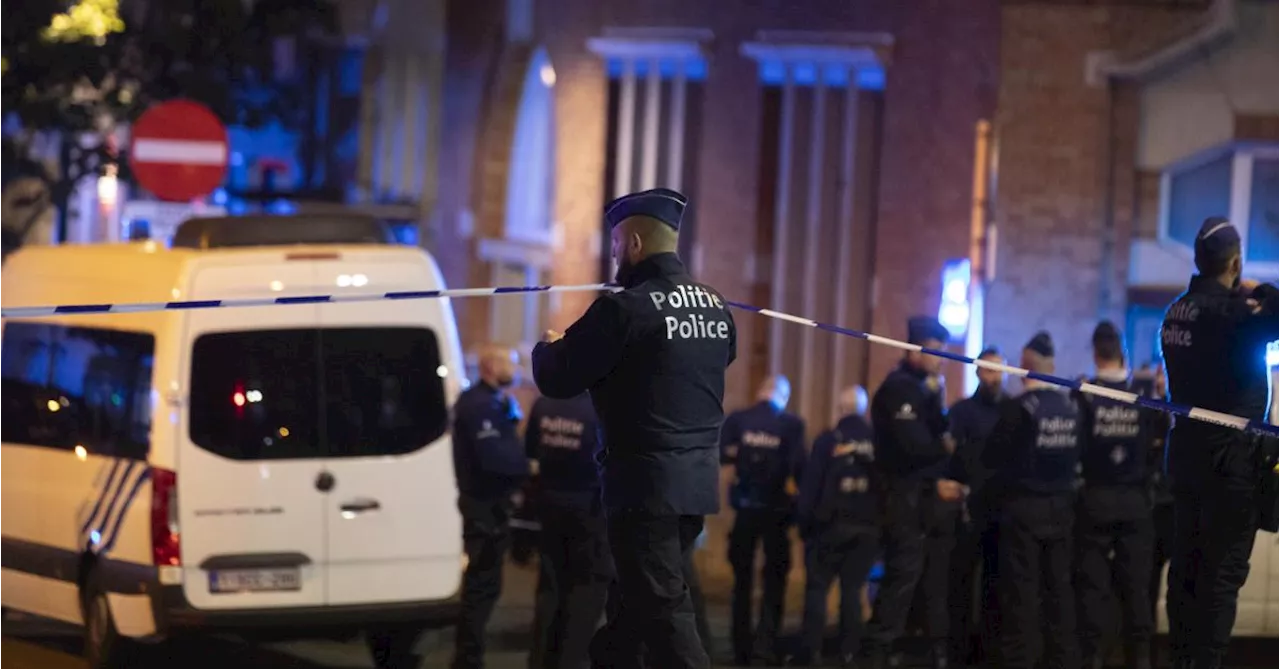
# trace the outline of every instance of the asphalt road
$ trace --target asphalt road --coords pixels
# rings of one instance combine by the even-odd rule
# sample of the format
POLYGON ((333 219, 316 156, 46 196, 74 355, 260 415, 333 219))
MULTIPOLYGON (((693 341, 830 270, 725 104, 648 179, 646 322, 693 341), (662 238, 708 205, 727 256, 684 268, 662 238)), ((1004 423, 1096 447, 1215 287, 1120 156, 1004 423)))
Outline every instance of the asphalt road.
MULTIPOLYGON (((312 641, 265 645, 256 645, 229 638, 206 638, 144 647, 136 667, 143 669, 168 669, 174 667, 194 669, 365 669, 373 666, 361 641, 347 643, 312 641)), ((0 665, 6 669, 83 669, 79 629, 12 613, 0 626, 0 665)), ((487 669, 526 669, 535 575, 534 568, 507 567, 503 595, 490 626, 491 638, 487 669)), ((1227 666, 1232 668, 1275 667, 1279 664, 1276 640, 1241 640, 1234 646, 1227 666)), ((446 669, 452 654, 452 630, 442 630, 425 634, 421 642, 425 655, 423 669, 446 669)), ((718 651, 727 651, 728 610, 717 589, 708 591, 710 622, 718 651)), ((789 605, 787 629, 798 627, 798 607, 789 605)), ((924 667, 923 657, 916 657, 911 665, 924 667)))

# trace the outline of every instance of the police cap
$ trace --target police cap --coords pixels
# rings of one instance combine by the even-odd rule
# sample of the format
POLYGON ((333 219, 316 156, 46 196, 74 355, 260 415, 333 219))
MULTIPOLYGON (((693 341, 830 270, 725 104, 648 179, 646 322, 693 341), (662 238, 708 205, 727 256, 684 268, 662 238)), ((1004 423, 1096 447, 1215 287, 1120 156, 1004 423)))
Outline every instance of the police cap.
POLYGON ((1034 352, 1045 358, 1053 358, 1055 354, 1055 349, 1053 341, 1049 333, 1045 331, 1040 331, 1031 338, 1024 348, 1034 352))
POLYGON ((684 195, 674 190, 663 188, 657 188, 630 194, 617 198, 606 205, 604 213, 607 226, 611 229, 629 217, 642 216, 658 220, 678 232, 688 200, 684 195))
POLYGON ((928 316, 916 316, 909 319, 908 324, 908 343, 921 345, 927 340, 934 340, 945 343, 950 337, 949 331, 935 318, 928 316))
POLYGON ((1195 258, 1199 261, 1225 259, 1240 251, 1241 239, 1236 228, 1225 217, 1210 217, 1204 221, 1197 235, 1194 245, 1195 258))

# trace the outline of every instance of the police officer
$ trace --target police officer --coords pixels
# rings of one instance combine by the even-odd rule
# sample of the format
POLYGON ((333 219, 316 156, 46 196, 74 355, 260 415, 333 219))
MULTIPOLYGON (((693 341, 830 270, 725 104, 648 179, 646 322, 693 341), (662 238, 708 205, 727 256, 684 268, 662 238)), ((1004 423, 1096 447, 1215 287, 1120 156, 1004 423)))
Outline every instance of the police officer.
POLYGON ((706 668, 710 662, 699 640, 682 562, 703 528, 704 515, 719 511, 718 435, 724 418, 722 406, 726 368, 736 358, 736 330, 725 300, 714 290, 693 280, 675 253, 686 198, 673 190, 657 189, 620 197, 605 208, 622 291, 601 296, 561 338, 553 332, 533 350, 534 377, 543 395, 568 398, 589 389, 601 422, 604 451, 601 470, 609 537, 622 599, 619 615, 597 634, 592 651, 595 666, 636 667, 642 643, 655 665, 665 669, 706 668))
MULTIPOLYGON (((1080 647, 1085 669, 1102 669, 1106 655, 1104 623, 1110 618, 1110 596, 1113 582, 1120 600, 1128 666, 1135 669, 1149 669, 1152 626, 1149 586, 1153 555, 1153 532, 1146 465, 1145 411, 1134 404, 1091 394, 1081 394, 1082 417, 1081 472, 1084 486, 1079 491, 1076 533, 1076 586, 1080 647)), ((1150 390, 1131 377, 1125 362, 1122 335, 1110 320, 1099 323, 1091 337, 1096 375, 1087 382, 1114 390, 1149 396, 1150 390)))
POLYGON ((456 638, 454 669, 469 669, 483 667, 485 628, 501 591, 503 561, 510 544, 509 522, 513 508, 512 495, 528 477, 531 468, 516 430, 521 417, 518 404, 506 391, 514 382, 518 355, 511 349, 490 345, 481 350, 479 362, 480 382, 460 394, 455 406, 452 436, 455 473, 459 489, 458 505, 462 516, 464 547, 469 560, 463 577, 461 609, 456 638))
POLYGON ((806 577, 801 651, 797 659, 798 664, 811 665, 821 651, 827 608, 827 597, 833 580, 840 579, 840 655, 843 666, 852 667, 861 645, 863 630, 861 591, 878 553, 880 514, 871 428, 864 417, 867 401, 862 387, 845 389, 839 400, 840 417, 835 427, 821 434, 815 442, 801 481, 797 519, 805 544, 806 577))
MULTIPOLYGON (((877 462, 885 477, 886 490, 885 569, 868 634, 872 665, 878 667, 888 663, 896 641, 902 636, 918 584, 924 589, 927 635, 931 638, 934 667, 944 667, 947 663, 949 564, 959 503, 940 499, 935 493, 936 481, 941 478, 950 450, 941 383, 940 358, 917 351, 908 352, 899 367, 890 373, 873 397, 871 411, 877 462)), ((909 341, 927 348, 940 349, 950 334, 935 318, 915 317, 908 324, 909 341)))
MULTIPOLYGON (((1245 582, 1259 519, 1260 441, 1246 432, 1197 420, 1177 418, 1168 441, 1167 465, 1173 480, 1175 501, 1175 548, 1171 560, 1167 595, 1173 663, 1179 668, 1207 669, 1221 667, 1235 619, 1239 587, 1245 582)), ((1279 338, 1276 286, 1243 281, 1239 232, 1224 218, 1210 218, 1203 223, 1193 246, 1197 272, 1187 290, 1166 311, 1161 334, 1171 402, 1262 421, 1268 409, 1268 373, 1264 362, 1266 344, 1279 338)))
POLYGON ((790 383, 785 376, 778 375, 765 380, 758 391, 757 404, 728 415, 721 431, 721 464, 734 467, 734 478, 729 490, 730 503, 736 514, 729 540, 728 557, 734 573, 731 635, 735 660, 740 665, 749 665, 755 655, 768 664, 777 664, 776 639, 782 618, 786 583, 790 565, 790 544, 788 533, 792 512, 792 500, 787 487, 799 480, 805 457, 803 421, 784 410, 790 398, 790 383), (752 595, 755 581, 755 555, 760 542, 764 549, 763 593, 759 620, 753 635, 751 616, 752 595))
POLYGON ((539 542, 540 567, 535 610, 535 638, 530 654, 529 669, 580 669, 589 665, 589 645, 605 607, 608 586, 612 576, 612 563, 609 555, 595 458, 598 451, 597 418, 587 393, 569 399, 539 398, 531 409, 525 435, 527 456, 537 463, 539 484, 537 506, 540 525, 539 542))
MULTIPOLYGON (((1001 404, 1000 416, 983 450, 982 463, 995 474, 989 485, 999 486, 1001 514, 999 532, 999 599, 1002 665, 1007 669, 1030 669, 1041 665, 1050 669, 1074 669, 1079 663, 1075 625, 1075 602, 1071 584, 1075 489, 1080 453, 1080 410, 1076 400, 1067 390, 1027 377, 1021 394, 1001 404)), ((1033 372, 1052 375, 1054 368, 1054 345, 1048 333, 1040 332, 1023 348, 1021 366, 1033 372)))
MULTIPOLYGON (((955 547, 952 554, 952 575, 950 596, 952 649, 954 658, 963 663, 982 664, 987 650, 994 647, 998 619, 996 615, 997 527, 992 497, 985 484, 991 475, 980 462, 983 448, 999 417, 999 407, 1006 397, 1004 388, 1005 372, 978 366, 976 372, 979 384, 973 395, 956 403, 948 414, 950 434, 957 445, 948 465, 948 478, 967 481, 969 490, 965 500, 965 513, 958 525, 955 547)), ((995 347, 988 347, 981 352, 978 359, 1004 365, 1004 357, 995 347)))

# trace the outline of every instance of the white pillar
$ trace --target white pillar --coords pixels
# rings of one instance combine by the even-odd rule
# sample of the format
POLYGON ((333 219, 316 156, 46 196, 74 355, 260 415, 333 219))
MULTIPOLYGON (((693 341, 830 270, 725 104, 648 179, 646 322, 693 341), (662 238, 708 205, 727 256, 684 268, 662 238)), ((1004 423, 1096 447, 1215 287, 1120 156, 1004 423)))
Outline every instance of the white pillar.
POLYGON ((623 71, 620 94, 615 167, 614 197, 619 197, 631 191, 632 185, 632 173, 636 81, 634 61, 628 59, 623 61, 623 71))
MULTIPOLYGON (((794 136, 795 88, 791 66, 784 64, 785 72, 783 86, 777 176, 772 264, 771 309, 785 310, 787 256, 788 252, 787 221, 789 217, 792 150, 794 136)), ((780 374, 782 366, 784 323, 778 319, 770 319, 769 357, 770 374, 780 374)))
MULTIPOLYGON (((823 242, 821 238, 823 177, 825 134, 825 116, 826 96, 823 67, 818 65, 812 100, 812 122, 809 153, 805 261, 804 276, 804 317, 817 319, 821 317, 818 310, 820 256, 823 242)), ((805 416, 814 416, 816 393, 815 375, 816 353, 814 349, 815 328, 806 328, 803 333, 801 379, 805 390, 801 397, 805 416)))
MULTIPOLYGON (((849 327, 849 285, 851 280, 856 182, 857 141, 859 102, 857 80, 858 68, 850 67, 847 72, 848 78, 843 111, 840 181, 840 199, 837 221, 838 226, 836 271, 834 324, 844 327, 849 327)), ((836 399, 847 381, 846 337, 834 337, 833 342, 831 397, 836 399)))
POLYGON ((667 187, 679 191, 682 187, 685 132, 686 86, 685 62, 678 60, 672 86, 672 94, 670 112, 670 126, 668 130, 668 138, 666 182, 667 187))
POLYGON ((656 187, 657 175, 659 136, 659 121, 661 94, 661 81, 660 62, 655 59, 648 62, 649 69, 646 79, 645 103, 643 123, 641 175, 639 189, 644 190, 656 187))

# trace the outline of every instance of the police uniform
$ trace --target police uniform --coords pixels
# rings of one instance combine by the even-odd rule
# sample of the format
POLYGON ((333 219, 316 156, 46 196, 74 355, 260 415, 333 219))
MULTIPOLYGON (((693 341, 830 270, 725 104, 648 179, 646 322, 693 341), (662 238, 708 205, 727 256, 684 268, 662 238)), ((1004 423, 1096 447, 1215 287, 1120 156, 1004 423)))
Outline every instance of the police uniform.
POLYGON ((861 416, 851 415, 842 418, 834 429, 825 432, 816 439, 802 479, 797 509, 797 520, 804 538, 806 570, 801 663, 813 662, 820 653, 825 625, 828 593, 833 580, 840 579, 840 649, 842 661, 849 665, 859 651, 863 632, 861 590, 878 553, 880 513, 871 428, 861 416))
MULTIPOLYGON (((1239 589, 1246 580, 1253 543, 1258 529, 1262 440, 1242 431, 1195 420, 1178 418, 1168 439, 1167 464, 1174 483, 1175 545, 1170 565, 1167 599, 1174 667, 1220 668, 1234 625, 1239 589)), ((1276 286, 1262 284, 1248 296, 1204 274, 1192 277, 1188 289, 1167 310, 1160 334, 1172 403, 1211 410, 1262 421, 1268 410, 1268 373, 1264 362, 1266 344, 1279 338, 1276 286)), ((1240 249, 1239 233, 1224 219, 1208 219, 1200 230, 1195 245, 1196 261, 1233 257, 1240 249)))
POLYGON ((529 669, 578 669, 588 665, 590 641, 603 612, 612 569, 607 543, 596 459, 599 448, 597 418, 587 393, 568 399, 539 398, 532 407, 524 438, 528 457, 539 462, 538 508, 540 568, 535 608, 534 639, 530 654, 529 669))
MULTIPOLYGON (((659 252, 618 273, 623 290, 599 297, 558 342, 537 344, 532 355, 535 380, 543 395, 568 398, 588 389, 602 426, 603 457, 601 471, 609 538, 622 596, 620 615, 593 640, 593 661, 602 666, 635 666, 643 643, 656 666, 674 669, 710 666, 696 631, 694 614, 681 564, 702 529, 704 516, 719 511, 719 474, 718 437, 723 418, 724 371, 736 357, 736 330, 726 302, 715 290, 695 282, 675 254, 659 252)), ((633 216, 647 216, 677 229, 687 201, 677 192, 659 189, 622 197, 606 207, 606 222, 612 227, 633 216)))
MULTIPOLYGON (((927 635, 932 639, 935 665, 945 664, 947 649, 949 562, 960 505, 937 498, 936 481, 942 474, 949 456, 942 437, 948 430, 941 391, 928 386, 926 373, 904 362, 887 376, 873 397, 871 411, 877 462, 885 481, 885 570, 867 635, 874 662, 882 663, 904 631, 918 585, 923 590, 927 635)), ((936 319, 918 316, 909 322, 909 341, 916 344, 931 339, 946 341, 950 335, 936 319)))
POLYGON ((778 408, 773 402, 766 400, 727 416, 721 432, 721 463, 734 466, 735 478, 729 489, 730 502, 736 513, 729 540, 728 556, 734 572, 734 587, 732 597, 732 639, 735 657, 741 665, 749 663, 754 653, 766 658, 775 657, 775 642, 782 619, 786 583, 790 565, 790 542, 788 538, 792 501, 786 487, 788 479, 799 481, 804 460, 804 426, 801 419, 778 408), (763 591, 759 621, 753 633, 751 621, 755 555, 758 543, 763 543, 765 561, 763 569, 763 591))
MULTIPOLYGON (((1172 415, 1161 411, 1150 411, 1145 414, 1147 424, 1142 432, 1147 442, 1147 466, 1152 503, 1153 545, 1153 557, 1148 589, 1152 621, 1156 620, 1164 566, 1169 562, 1173 548, 1174 526, 1173 490, 1170 478, 1165 471, 1165 455, 1167 436, 1172 424, 1172 415)), ((1163 400, 1166 396, 1158 396, 1163 400)))
POLYGON ((956 403, 948 413, 949 430, 957 446, 949 461, 947 478, 967 484, 970 491, 966 499, 967 518, 959 523, 951 564, 952 577, 949 601, 952 615, 950 628, 953 652, 956 658, 980 664, 994 643, 999 621, 996 594, 998 526, 990 492, 986 485, 990 475, 981 462, 983 449, 998 419, 1000 406, 1006 398, 1004 391, 979 388, 973 395, 956 403))
MULTIPOLYGON (((1077 469, 1080 457, 1080 407, 1070 391, 1027 378, 1024 392, 1002 404, 1000 416, 983 452, 983 464, 996 473, 992 484, 1000 487, 999 571, 998 591, 1001 622, 1000 652, 1005 669, 1029 669, 1043 665, 1047 669, 1074 669, 1079 663, 1075 624, 1075 600, 1072 588, 1072 547, 1077 469)), ((1053 356, 1053 344, 1046 333, 1038 333, 1025 347, 1049 359, 1053 356)))
MULTIPOLYGON (((1101 666, 1106 655, 1104 637, 1111 611, 1111 595, 1113 584, 1121 602, 1121 620, 1130 667, 1149 667, 1152 624, 1149 587, 1154 547, 1146 463, 1145 410, 1133 404, 1106 397, 1086 394, 1080 396, 1083 417, 1081 463, 1083 486, 1079 492, 1076 532, 1078 623, 1081 652, 1086 669, 1101 666)), ((1106 369, 1087 382, 1117 391, 1147 395, 1150 391, 1129 375, 1127 369, 1106 369)), ((1094 341, 1104 338, 1119 342, 1119 332, 1107 321, 1095 329, 1094 341)))
POLYGON ((455 405, 452 435, 455 474, 459 490, 458 504, 462 516, 464 547, 469 559, 463 579, 461 609, 456 638, 455 669, 483 667, 485 628, 501 591, 503 561, 510 544, 509 522, 512 511, 511 496, 527 478, 529 469, 524 447, 517 435, 520 412, 513 397, 482 381, 463 392, 455 405))

